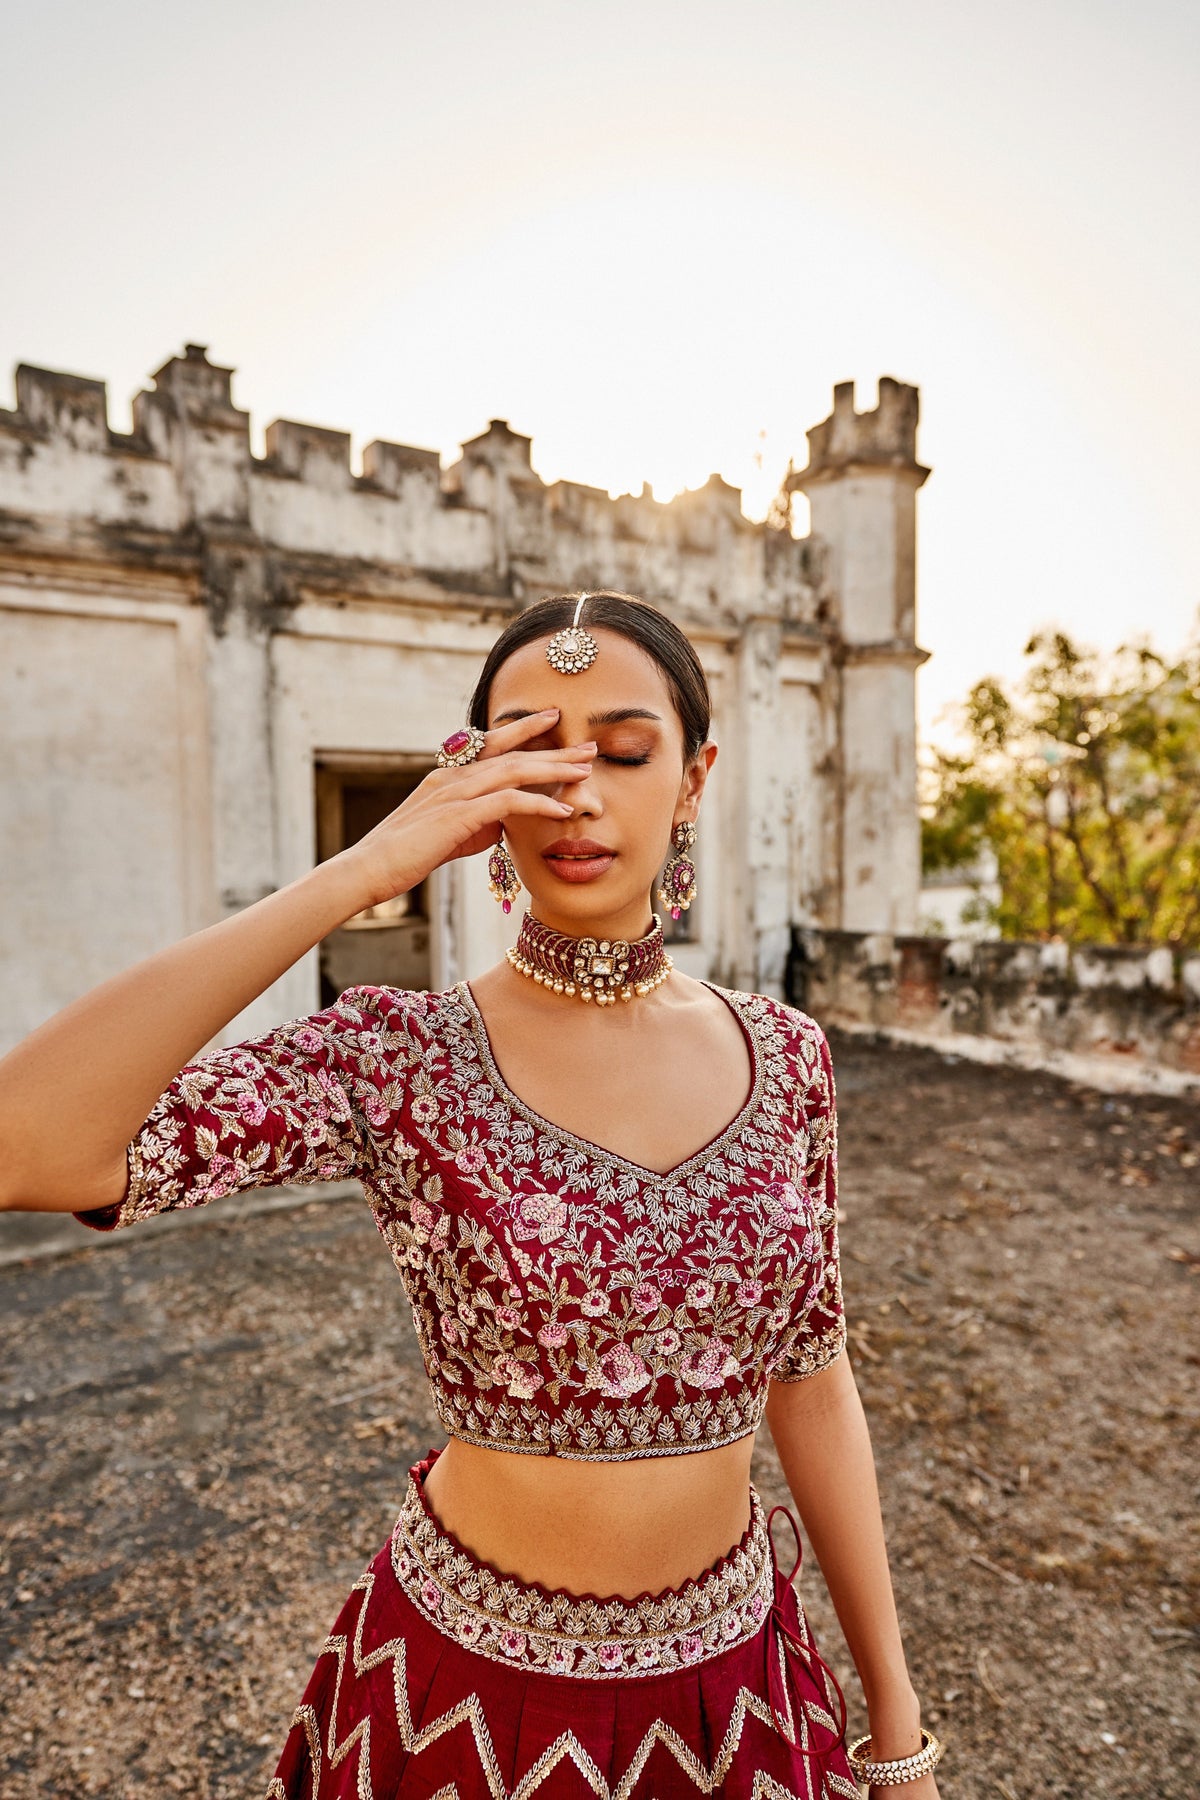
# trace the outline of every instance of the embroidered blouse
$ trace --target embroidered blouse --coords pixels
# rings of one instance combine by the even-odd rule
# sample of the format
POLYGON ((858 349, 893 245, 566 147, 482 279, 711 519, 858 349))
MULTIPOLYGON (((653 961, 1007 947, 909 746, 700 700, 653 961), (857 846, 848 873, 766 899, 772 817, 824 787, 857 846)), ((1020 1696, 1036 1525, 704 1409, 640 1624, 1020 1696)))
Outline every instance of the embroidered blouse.
POLYGON ((163 1094, 128 1149, 129 1186, 121 1203, 76 1216, 105 1231, 253 1186, 359 1179, 404 1284, 439 1415, 447 1434, 489 1448, 583 1459, 620 1460, 714 1448, 755 1431, 771 1380, 796 1381, 830 1365, 846 1341, 838 1246, 836 1108, 830 1048, 815 1020, 770 998, 711 986, 741 1022, 754 1065, 750 1094, 719 1136, 666 1174, 656 1173, 560 1128, 525 1105, 503 1080, 470 987, 464 982, 441 994, 359 985, 328 1008, 187 1064, 163 1094))

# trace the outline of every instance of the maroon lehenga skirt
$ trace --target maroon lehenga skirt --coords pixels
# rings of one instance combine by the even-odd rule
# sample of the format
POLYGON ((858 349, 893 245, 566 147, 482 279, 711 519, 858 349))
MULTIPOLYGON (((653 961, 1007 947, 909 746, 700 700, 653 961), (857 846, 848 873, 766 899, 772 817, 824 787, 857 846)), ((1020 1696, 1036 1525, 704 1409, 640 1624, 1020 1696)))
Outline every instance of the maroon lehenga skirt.
POLYGON ((751 1523, 739 1544, 697 1580, 636 1601, 576 1595, 514 1580, 476 1559, 438 1525, 425 1500, 424 1480, 438 1452, 412 1468, 404 1505, 390 1538, 355 1585, 324 1644, 292 1724, 266 1800, 574 1800, 667 1800, 716 1795, 735 1800, 859 1800, 845 1752, 846 1703, 836 1679, 819 1655, 794 1585, 800 1559, 786 1579, 776 1565, 768 1518, 753 1487, 751 1523))

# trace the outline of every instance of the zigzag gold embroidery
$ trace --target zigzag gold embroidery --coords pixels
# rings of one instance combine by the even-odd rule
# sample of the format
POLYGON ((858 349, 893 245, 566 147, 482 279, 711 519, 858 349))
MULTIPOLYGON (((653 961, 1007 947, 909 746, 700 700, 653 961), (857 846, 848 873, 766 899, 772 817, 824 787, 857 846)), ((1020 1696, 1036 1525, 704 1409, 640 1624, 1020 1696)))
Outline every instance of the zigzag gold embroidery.
MULTIPOLYGON (((662 1743, 702 1796, 714 1794, 730 1771, 750 1714, 775 1731, 781 1727, 769 1704, 743 1686, 739 1691, 716 1761, 708 1770, 673 1728, 658 1719, 649 1727, 616 1787, 610 1786, 596 1763, 572 1731, 563 1732, 511 1790, 505 1785, 480 1697, 469 1694, 419 1732, 415 1730, 407 1693, 407 1655, 404 1637, 396 1637, 367 1654, 362 1644, 366 1617, 376 1578, 368 1569, 350 1591, 364 1594, 351 1642, 342 1633, 328 1637, 320 1653, 335 1655, 338 1665, 324 1751, 314 1708, 301 1705, 293 1715, 292 1727, 304 1730, 312 1767, 314 1795, 320 1792, 323 1761, 335 1770, 356 1746, 359 1752, 356 1776, 357 1800, 375 1800, 370 1771, 371 1716, 359 1720, 339 1743, 336 1734, 347 1648, 351 1651, 356 1680, 392 1658, 396 1720, 402 1748, 414 1757, 461 1724, 469 1724, 483 1776, 493 1800, 528 1800, 565 1759, 572 1761, 598 1800, 629 1800, 656 1744, 662 1743)), ((820 1800, 811 1785, 810 1764, 806 1764, 807 1797, 797 1796, 760 1771, 755 1777, 751 1800, 820 1800)), ((787 1680, 783 1641, 777 1646, 786 1704, 786 1736, 795 1745, 796 1727, 787 1680)), ((858 1787, 831 1772, 828 1785, 832 1794, 858 1800, 858 1787)), ((290 1800, 278 1776, 267 1790, 266 1800, 290 1800)), ((460 1800, 457 1782, 441 1789, 433 1800, 460 1800)), ((817 1717, 833 1731, 836 1722, 822 1707, 813 1707, 817 1717)), ((807 1714, 801 1709, 801 1741, 806 1748, 809 1734, 807 1714)))

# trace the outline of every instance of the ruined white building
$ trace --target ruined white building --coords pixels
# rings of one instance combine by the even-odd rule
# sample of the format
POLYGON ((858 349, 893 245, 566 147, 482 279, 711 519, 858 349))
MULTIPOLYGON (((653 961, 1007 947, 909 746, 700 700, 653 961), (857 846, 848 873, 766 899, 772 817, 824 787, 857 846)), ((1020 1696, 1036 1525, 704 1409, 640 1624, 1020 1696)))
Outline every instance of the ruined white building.
MULTIPOLYGON (((102 382, 21 366, 14 410, 0 412, 0 980, 3 1048, 86 988, 163 945, 256 900, 370 828, 430 768, 437 743, 460 721, 483 653, 511 613, 551 590, 608 586, 635 591, 668 610, 694 639, 712 684, 721 757, 704 803, 698 849, 699 896, 676 956, 683 967, 740 986, 779 991, 791 924, 901 933, 916 928, 919 884, 914 727, 915 494, 928 472, 916 462, 917 390, 884 378, 876 411, 856 414, 852 383, 836 388, 833 415, 808 433, 809 465, 788 479, 810 499, 813 534, 803 539, 744 518, 739 493, 718 478, 666 504, 537 477, 527 439, 496 420, 443 471, 437 452, 374 441, 353 474, 347 435, 285 420, 268 427, 264 459, 251 454, 248 416, 232 403, 230 373, 190 345, 135 400, 131 435, 110 430, 102 382)), ((310 1011, 350 981, 442 986, 498 957, 513 928, 489 899, 481 858, 437 873, 415 896, 337 931, 229 1028, 228 1038, 310 1011)))

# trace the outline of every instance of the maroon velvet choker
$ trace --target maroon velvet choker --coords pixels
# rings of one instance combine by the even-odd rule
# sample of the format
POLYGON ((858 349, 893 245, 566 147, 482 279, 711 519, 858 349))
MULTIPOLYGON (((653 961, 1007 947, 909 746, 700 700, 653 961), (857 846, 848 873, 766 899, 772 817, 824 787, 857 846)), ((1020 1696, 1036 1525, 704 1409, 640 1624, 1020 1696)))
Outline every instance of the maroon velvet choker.
POLYGON ((665 949, 661 921, 656 914, 650 932, 635 942, 572 936, 556 931, 526 912, 521 923, 517 944, 505 953, 512 966, 519 972, 556 992, 605 1005, 650 993, 665 980, 675 965, 665 949))

